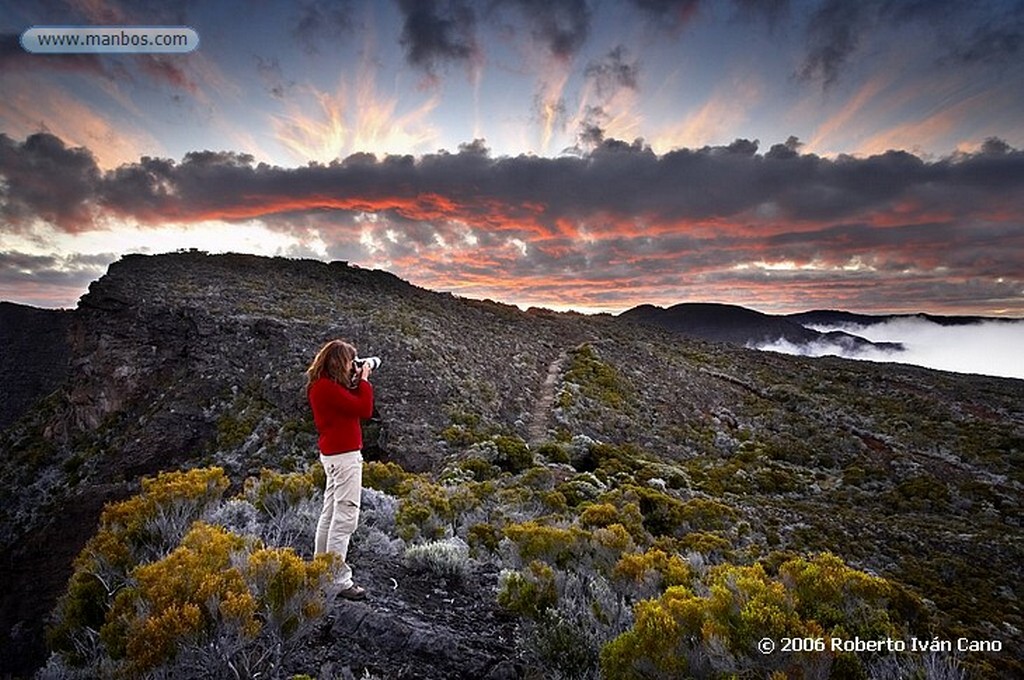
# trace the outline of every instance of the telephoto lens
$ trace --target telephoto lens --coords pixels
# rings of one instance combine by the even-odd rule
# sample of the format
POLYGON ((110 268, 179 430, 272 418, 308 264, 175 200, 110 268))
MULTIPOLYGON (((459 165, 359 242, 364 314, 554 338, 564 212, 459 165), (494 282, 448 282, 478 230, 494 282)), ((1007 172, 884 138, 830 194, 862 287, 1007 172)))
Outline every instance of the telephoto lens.
POLYGON ((357 357, 354 361, 355 367, 361 367, 365 364, 369 366, 371 370, 375 370, 381 365, 381 358, 374 356, 362 358, 357 357))

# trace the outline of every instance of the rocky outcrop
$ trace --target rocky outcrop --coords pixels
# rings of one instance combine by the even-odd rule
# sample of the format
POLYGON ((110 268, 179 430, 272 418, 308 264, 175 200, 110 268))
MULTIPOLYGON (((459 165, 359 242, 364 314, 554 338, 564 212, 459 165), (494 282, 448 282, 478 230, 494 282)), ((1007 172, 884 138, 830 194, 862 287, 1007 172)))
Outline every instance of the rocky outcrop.
POLYGON ((56 389, 67 375, 70 352, 67 335, 72 315, 71 311, 42 309, 0 301, 0 347, 4 348, 0 356, 0 382, 3 386, 0 396, 0 430, 5 429, 21 416, 38 400, 56 389))

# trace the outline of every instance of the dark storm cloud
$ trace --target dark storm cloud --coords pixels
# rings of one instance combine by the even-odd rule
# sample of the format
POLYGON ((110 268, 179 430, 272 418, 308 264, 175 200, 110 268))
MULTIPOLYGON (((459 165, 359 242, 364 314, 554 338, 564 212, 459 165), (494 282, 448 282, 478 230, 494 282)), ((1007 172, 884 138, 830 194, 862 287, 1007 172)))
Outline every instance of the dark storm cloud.
POLYGON ((863 34, 877 14, 878 2, 850 2, 846 0, 825 0, 812 16, 807 29, 807 52, 801 70, 801 75, 808 79, 819 77, 826 87, 833 84, 860 43, 863 34))
POLYGON ((862 43, 870 34, 912 26, 923 28, 936 40, 932 48, 937 66, 951 62, 1019 64, 1024 44, 1024 2, 965 3, 958 0, 868 0, 853 2, 842 0, 824 0, 812 13, 806 29, 806 54, 799 72, 804 78, 821 80, 825 86, 834 84, 854 57, 862 43))
POLYGON ((351 3, 346 0, 313 0, 298 3, 297 12, 292 25, 292 34, 307 53, 318 54, 322 46, 338 42, 342 37, 350 32, 353 26, 351 3))
MULTIPOLYGON (((71 232, 91 228, 97 216, 118 216, 144 224, 215 219, 284 218, 305 213, 350 214, 375 213, 411 223, 461 223, 481 231, 505 232, 522 239, 574 237, 566 225, 582 225, 601 237, 641 238, 647 229, 661 229, 663 235, 682 228, 679 224, 724 222, 721 236, 736 235, 810 259, 818 250, 844 256, 865 249, 887 250, 937 260, 955 260, 980 271, 1020 271, 1024 242, 1015 234, 1024 218, 1024 153, 993 139, 980 152, 929 162, 900 151, 861 159, 842 157, 833 160, 799 152, 795 138, 762 154, 756 141, 736 140, 731 145, 677 150, 658 157, 647 145, 606 139, 590 152, 570 157, 490 157, 481 139, 461 147, 458 153, 441 152, 420 157, 357 155, 330 164, 288 168, 258 164, 247 154, 208 151, 188 153, 181 161, 146 157, 103 174, 89 150, 69 148, 51 134, 37 134, 20 143, 0 135, 0 173, 4 222, 22 229, 39 219, 71 232), (778 225, 804 224, 797 230, 778 225)), ((431 232, 417 231, 417 242, 428 243, 431 232)))
POLYGON ((399 0, 398 5, 404 17, 401 42, 406 51, 406 58, 409 63, 433 75, 437 66, 452 62, 465 62, 471 60, 478 52, 476 41, 476 15, 472 4, 456 0, 450 0, 446 2, 417 0, 399 0))
POLYGON ((576 55, 589 36, 592 14, 592 10, 586 0, 499 0, 498 4, 517 7, 528 25, 535 40, 545 45, 551 54, 562 59, 570 59, 576 55))
POLYGON ((701 0, 632 0, 633 4, 657 23, 666 23, 674 28, 686 23, 693 17, 701 3, 701 0))
POLYGON ((595 87, 598 97, 604 100, 608 99, 621 89, 638 90, 639 64, 635 59, 630 59, 629 50, 620 44, 614 48, 602 59, 592 61, 585 67, 584 75, 595 87))
POLYGON ((770 27, 774 27, 787 15, 789 8, 789 0, 734 0, 740 18, 764 18, 768 23, 770 27))
POLYGON ((954 46, 952 52, 954 57, 967 63, 1004 64, 1020 60, 1024 54, 1024 3, 1018 3, 1011 15, 998 21, 989 21, 976 28, 959 43, 954 46))
POLYGON ((91 225, 92 211, 96 204, 101 174, 92 153, 82 148, 68 148, 58 137, 45 133, 34 134, 20 144, 0 132, 0 214, 6 223, 16 229, 29 226, 37 219, 52 223, 70 231, 75 231, 77 227, 91 225))
MULTIPOLYGON (((254 220, 296 239, 292 254, 323 252, 360 263, 369 259, 423 285, 495 296, 500 290, 516 299, 562 301, 558 304, 628 306, 638 300, 666 303, 716 290, 737 302, 768 298, 777 304, 877 309, 881 302, 937 311, 935 304, 1019 309, 1018 294, 1024 278, 1024 153, 992 138, 977 152, 929 162, 900 151, 864 158, 829 159, 802 153, 796 137, 762 151, 757 141, 739 139, 728 145, 679 150, 659 156, 643 143, 604 139, 593 150, 556 158, 530 156, 492 157, 482 139, 461 145, 456 153, 440 152, 419 157, 357 154, 336 162, 284 168, 258 163, 248 154, 207 151, 189 153, 179 161, 148 157, 103 173, 88 150, 69 148, 53 135, 37 134, 20 143, 0 135, 0 225, 27 233, 41 221, 68 232, 107 227, 121 220, 142 226, 254 220)), ((87 266, 24 260, 9 252, 0 262, 12 290, 36 272, 59 279, 87 266)))

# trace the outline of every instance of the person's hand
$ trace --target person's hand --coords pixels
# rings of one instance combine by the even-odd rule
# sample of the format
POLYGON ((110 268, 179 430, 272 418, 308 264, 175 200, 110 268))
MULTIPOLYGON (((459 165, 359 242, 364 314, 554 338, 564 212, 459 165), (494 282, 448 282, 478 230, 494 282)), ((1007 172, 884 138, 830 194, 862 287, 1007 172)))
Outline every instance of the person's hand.
POLYGON ((359 375, 360 380, 367 380, 371 372, 371 369, 368 363, 363 363, 360 368, 359 375))

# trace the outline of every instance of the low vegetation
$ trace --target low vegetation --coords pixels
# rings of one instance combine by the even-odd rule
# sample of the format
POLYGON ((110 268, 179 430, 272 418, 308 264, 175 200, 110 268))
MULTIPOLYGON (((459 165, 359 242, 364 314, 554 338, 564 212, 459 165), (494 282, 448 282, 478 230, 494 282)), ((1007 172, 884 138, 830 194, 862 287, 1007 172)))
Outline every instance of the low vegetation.
MULTIPOLYGON (((1024 387, 1012 381, 826 358, 809 360, 692 341, 602 316, 564 315, 430 293, 383 273, 337 264, 190 253, 125 259, 94 285, 77 316, 78 343, 68 383, 0 436, 0 530, 6 555, 60 537, 55 520, 67 503, 80 503, 85 543, 50 621, 48 677, 181 677, 201 667, 220 677, 317 677, 327 662, 369 676, 395 674, 424 655, 358 645, 342 650, 321 643, 334 632, 331 565, 310 556, 323 479, 311 456, 317 442, 302 394, 302 369, 324 336, 343 336, 386 360, 375 378, 379 416, 368 430, 363 499, 362 523, 352 546, 361 560, 423 586, 416 593, 382 579, 371 608, 397 630, 408 617, 451 625, 493 661, 471 666, 482 677, 492 669, 546 678, 992 678, 1024 675, 1020 506, 1024 448, 1024 387), (798 640, 842 640, 860 636, 999 642, 1003 650, 939 654, 819 650, 760 654, 756 642, 783 633, 798 640)), ((67 568, 66 557, 33 554, 52 574, 67 568)), ((8 568, 16 592, 26 576, 8 568)))

